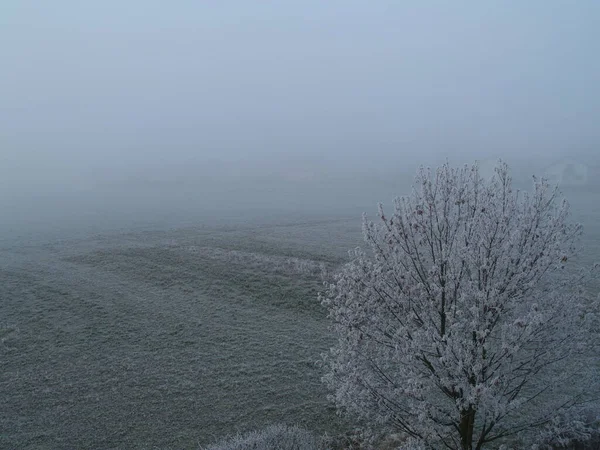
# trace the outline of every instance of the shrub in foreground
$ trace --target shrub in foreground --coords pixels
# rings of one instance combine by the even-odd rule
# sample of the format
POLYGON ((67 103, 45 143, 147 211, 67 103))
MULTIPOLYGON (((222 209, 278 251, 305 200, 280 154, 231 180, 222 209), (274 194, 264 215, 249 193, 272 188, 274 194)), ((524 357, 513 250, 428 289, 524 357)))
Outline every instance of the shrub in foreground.
POLYGON ((319 450, 319 439, 312 435, 311 433, 296 426, 276 425, 271 425, 263 430, 255 431, 226 438, 221 441, 206 448, 205 450, 319 450))

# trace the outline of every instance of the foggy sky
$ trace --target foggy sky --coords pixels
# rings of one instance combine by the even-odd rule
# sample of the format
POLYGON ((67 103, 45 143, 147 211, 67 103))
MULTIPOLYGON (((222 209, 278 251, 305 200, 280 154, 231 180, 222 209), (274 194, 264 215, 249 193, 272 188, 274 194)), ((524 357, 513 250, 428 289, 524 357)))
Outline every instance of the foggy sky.
POLYGON ((167 178, 225 172, 232 178, 275 173, 296 180, 358 172, 373 173, 448 157, 460 164, 473 158, 502 157, 550 159, 575 152, 600 153, 600 3, 595 0, 561 1, 315 1, 157 1, 141 0, 89 2, 62 0, 52 2, 5 0, 0 7, 0 187, 3 197, 55 189, 66 193, 104 181, 167 178))

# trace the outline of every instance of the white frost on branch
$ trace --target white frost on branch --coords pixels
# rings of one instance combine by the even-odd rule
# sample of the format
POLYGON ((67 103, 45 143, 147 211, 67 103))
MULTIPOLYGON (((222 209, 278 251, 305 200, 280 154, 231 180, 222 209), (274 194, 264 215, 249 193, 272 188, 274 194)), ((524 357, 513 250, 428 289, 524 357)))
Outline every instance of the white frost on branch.
POLYGON ((583 289, 593 271, 563 271, 575 254, 582 226, 569 223, 569 206, 545 180, 535 180, 532 193, 513 191, 508 166, 500 161, 492 180, 481 179, 476 165, 455 169, 446 164, 436 171, 420 169, 411 196, 395 199, 393 215, 386 216, 381 205, 377 224, 364 218, 363 231, 369 250, 355 249, 351 261, 327 288, 322 300, 329 309, 339 341, 327 357, 328 371, 324 379, 333 391, 332 398, 339 407, 382 429, 395 429, 412 438, 415 447, 465 449, 497 448, 504 442, 518 442, 521 449, 538 442, 557 443, 584 437, 589 431, 591 410, 598 406, 598 328, 597 323, 598 299, 583 289))

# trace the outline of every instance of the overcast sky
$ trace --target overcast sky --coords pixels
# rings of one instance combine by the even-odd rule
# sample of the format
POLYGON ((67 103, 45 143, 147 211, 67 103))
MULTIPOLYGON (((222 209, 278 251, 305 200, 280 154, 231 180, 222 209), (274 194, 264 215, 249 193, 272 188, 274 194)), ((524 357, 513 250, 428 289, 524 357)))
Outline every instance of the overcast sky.
POLYGON ((41 183, 72 183, 77 179, 113 173, 176 171, 199 167, 235 168, 245 173, 258 173, 268 167, 317 167, 324 171, 365 170, 431 161, 439 156, 461 159, 492 157, 534 158, 600 149, 600 3, 596 0, 560 1, 547 0, 479 1, 244 1, 60 0, 51 1, 2 0, 0 7, 0 168, 4 190, 41 183))

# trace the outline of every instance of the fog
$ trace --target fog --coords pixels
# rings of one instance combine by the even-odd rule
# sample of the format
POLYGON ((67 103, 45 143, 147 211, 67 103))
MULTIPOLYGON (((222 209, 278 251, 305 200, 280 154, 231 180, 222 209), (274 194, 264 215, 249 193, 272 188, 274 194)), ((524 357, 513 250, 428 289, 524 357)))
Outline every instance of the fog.
POLYGON ((64 230, 87 226, 129 226, 156 223, 186 224, 207 217, 235 218, 244 214, 351 212, 372 208, 377 201, 388 201, 405 187, 407 178, 419 164, 436 164, 446 159, 456 163, 502 158, 528 172, 542 172, 547 165, 567 156, 597 168, 600 136, 600 32, 600 3, 594 1, 423 2, 357 1, 247 2, 74 1, 42 2, 5 0, 0 15, 0 203, 2 230, 64 230))

